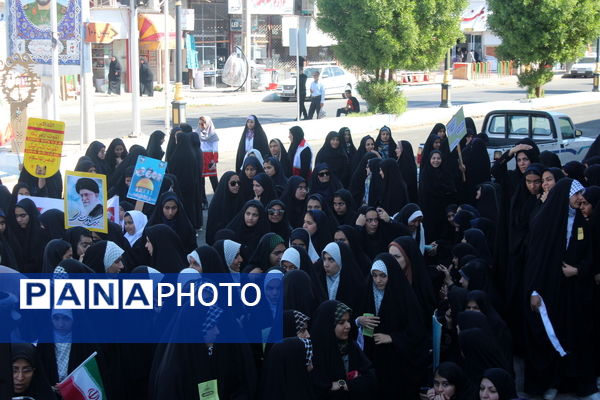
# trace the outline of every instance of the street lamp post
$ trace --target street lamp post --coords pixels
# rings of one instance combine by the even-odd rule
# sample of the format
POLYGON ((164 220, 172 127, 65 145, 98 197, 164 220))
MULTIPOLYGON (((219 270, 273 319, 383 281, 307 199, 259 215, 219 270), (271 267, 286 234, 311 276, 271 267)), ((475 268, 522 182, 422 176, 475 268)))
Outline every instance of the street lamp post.
POLYGON ((450 95, 450 90, 451 86, 450 81, 450 67, 449 63, 450 55, 450 49, 445 57, 444 64, 444 75, 443 82, 441 86, 441 102, 439 107, 443 108, 447 108, 452 107, 450 95))
POLYGON ((181 14, 181 0, 177 0, 175 4, 176 22, 176 44, 175 67, 175 79, 176 81, 175 86, 174 99, 172 103, 172 117, 173 125, 176 126, 186 122, 186 118, 185 107, 186 103, 183 99, 182 88, 182 47, 181 38, 182 34, 181 25, 182 21, 181 14))
POLYGON ((599 92, 600 90, 600 41, 600 37, 597 38, 596 47, 596 62, 595 69, 593 77, 593 92, 599 92))

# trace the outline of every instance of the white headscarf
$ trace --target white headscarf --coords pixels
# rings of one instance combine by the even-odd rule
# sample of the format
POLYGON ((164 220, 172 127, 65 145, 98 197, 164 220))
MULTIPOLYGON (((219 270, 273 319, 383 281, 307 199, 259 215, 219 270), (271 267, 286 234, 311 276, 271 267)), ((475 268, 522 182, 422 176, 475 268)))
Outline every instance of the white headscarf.
POLYGON ((201 116, 199 119, 198 131, 199 137, 201 142, 214 142, 219 140, 211 117, 207 116, 201 116), (201 127, 200 122, 201 124, 201 119, 204 119, 206 123, 206 128, 204 131, 201 127))
POLYGON ((330 276, 326 276, 327 289, 328 293, 328 300, 335 300, 339 286, 342 266, 341 252, 337 243, 331 242, 323 249, 322 254, 327 253, 333 258, 340 268, 340 270, 334 275, 330 276))
MULTIPOLYGON (((376 314, 379 314, 380 307, 384 296, 385 290, 378 289, 374 282, 372 287, 374 298, 374 302, 376 314)), ((371 272, 375 271, 379 271, 388 276, 388 272, 387 267, 382 260, 376 260, 372 265, 371 272)))
POLYGON ((300 269, 301 263, 300 253, 295 248, 291 247, 285 250, 282 256, 281 261, 281 262, 285 261, 289 262, 294 265, 296 269, 300 269))
POLYGON ((243 171, 243 166, 245 161, 250 155, 251 152, 257 159, 260 163, 261 167, 264 163, 264 160, 259 150, 255 149, 250 149, 245 155, 242 163, 242 167, 240 167, 240 171, 244 172, 243 171))
POLYGON ((132 218, 133 224, 135 227, 135 234, 130 234, 125 231, 124 236, 131 246, 135 245, 134 244, 142 235, 146 225, 147 225, 148 219, 146 215, 140 211, 132 210, 125 213, 125 216, 129 215, 132 218))

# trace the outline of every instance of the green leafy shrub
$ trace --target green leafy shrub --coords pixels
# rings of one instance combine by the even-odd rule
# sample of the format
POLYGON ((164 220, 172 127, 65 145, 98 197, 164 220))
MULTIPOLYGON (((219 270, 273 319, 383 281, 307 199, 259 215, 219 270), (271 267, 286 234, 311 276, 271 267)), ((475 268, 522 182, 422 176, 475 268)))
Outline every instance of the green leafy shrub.
POLYGON ((373 80, 371 81, 362 81, 357 84, 357 90, 360 95, 368 104, 369 112, 387 114, 401 114, 407 110, 407 100, 403 93, 399 90, 396 82, 385 81, 381 80, 373 80))

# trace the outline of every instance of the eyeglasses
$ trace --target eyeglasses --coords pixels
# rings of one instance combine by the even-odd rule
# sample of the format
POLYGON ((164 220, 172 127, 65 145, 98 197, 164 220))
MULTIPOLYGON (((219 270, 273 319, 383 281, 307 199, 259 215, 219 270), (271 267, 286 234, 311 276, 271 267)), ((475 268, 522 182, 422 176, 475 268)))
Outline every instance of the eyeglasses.
POLYGON ((325 177, 330 175, 331 174, 327 171, 323 171, 325 172, 319 172, 318 175, 320 177, 325 177))
POLYGON ((285 210, 281 209, 268 209, 268 214, 271 215, 283 215, 285 212, 285 210))
POLYGON ((240 185, 240 181, 230 181, 229 184, 232 188, 233 187, 240 185))

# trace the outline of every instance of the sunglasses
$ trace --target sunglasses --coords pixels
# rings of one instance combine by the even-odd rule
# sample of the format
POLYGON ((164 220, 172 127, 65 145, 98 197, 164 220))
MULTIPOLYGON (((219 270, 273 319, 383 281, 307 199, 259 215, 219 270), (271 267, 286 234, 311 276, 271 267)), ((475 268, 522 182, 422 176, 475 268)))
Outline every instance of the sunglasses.
POLYGON ((283 215, 285 212, 285 210, 281 209, 282 210, 276 209, 268 209, 268 214, 271 215, 283 215))
POLYGON ((240 181, 230 181, 229 184, 232 188, 233 187, 240 185, 240 181))
POLYGON ((320 177, 325 177, 330 175, 331 174, 327 171, 323 171, 325 172, 319 172, 318 175, 320 177))

